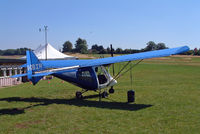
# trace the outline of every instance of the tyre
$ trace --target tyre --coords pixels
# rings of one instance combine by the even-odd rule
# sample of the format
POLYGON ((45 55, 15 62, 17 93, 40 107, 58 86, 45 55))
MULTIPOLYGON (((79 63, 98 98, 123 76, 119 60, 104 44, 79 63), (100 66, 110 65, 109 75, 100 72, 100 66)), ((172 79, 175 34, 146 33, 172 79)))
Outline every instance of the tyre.
POLYGON ((78 99, 82 99, 83 97, 81 92, 77 91, 76 94, 76 98, 78 99))
POLYGON ((108 97, 108 94, 105 90, 102 94, 102 98, 104 98, 108 97))
POLYGON ((109 93, 112 93, 110 94, 114 93, 114 89, 112 88, 110 88, 109 91, 109 93))

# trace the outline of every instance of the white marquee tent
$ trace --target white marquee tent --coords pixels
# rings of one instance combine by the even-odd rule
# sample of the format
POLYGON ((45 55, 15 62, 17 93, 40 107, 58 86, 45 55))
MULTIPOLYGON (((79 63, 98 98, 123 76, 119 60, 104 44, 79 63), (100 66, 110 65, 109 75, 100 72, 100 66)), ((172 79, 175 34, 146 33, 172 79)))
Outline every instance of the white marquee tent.
MULTIPOLYGON (((34 51, 35 55, 39 58, 37 59, 44 60, 46 59, 46 49, 47 51, 47 58, 48 60, 59 59, 77 59, 77 58, 72 56, 66 55, 60 52, 53 47, 49 44, 42 46, 41 45, 35 50, 34 51)), ((27 58, 25 57, 27 56, 23 57, 21 58, 27 58)))

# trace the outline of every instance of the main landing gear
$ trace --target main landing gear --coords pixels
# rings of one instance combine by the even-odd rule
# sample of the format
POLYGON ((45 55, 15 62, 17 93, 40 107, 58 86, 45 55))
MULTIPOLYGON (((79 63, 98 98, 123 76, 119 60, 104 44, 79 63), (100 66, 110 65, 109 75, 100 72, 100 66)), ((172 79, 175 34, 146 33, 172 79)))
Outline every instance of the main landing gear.
POLYGON ((81 90, 83 91, 77 91, 76 94, 76 98, 79 99, 83 99, 83 95, 81 95, 89 90, 83 89, 81 90))
POLYGON ((100 97, 104 98, 108 97, 109 93, 108 95, 108 92, 104 91, 101 95, 100 97))
POLYGON ((78 99, 82 99, 83 97, 82 92, 78 91, 76 93, 76 98, 78 99))
POLYGON ((109 90, 109 93, 106 91, 103 92, 100 96, 100 97, 104 98, 108 97, 109 94, 112 94, 114 93, 114 90, 112 86, 109 90))
POLYGON ((109 93, 106 91, 104 91, 101 95, 102 99, 103 98, 109 97, 108 96, 110 92, 110 94, 112 94, 114 93, 114 90, 112 86, 109 90, 109 93))
MULTIPOLYGON (((105 91, 101 93, 101 90, 99 90, 99 99, 101 102, 101 98, 107 98, 109 94, 111 94, 114 93, 114 90, 112 86, 109 90, 109 93, 105 90, 105 91)), ((83 95, 81 95, 89 90, 84 90, 84 89, 81 91, 77 91, 76 94, 76 98, 79 99, 83 99, 83 95)))

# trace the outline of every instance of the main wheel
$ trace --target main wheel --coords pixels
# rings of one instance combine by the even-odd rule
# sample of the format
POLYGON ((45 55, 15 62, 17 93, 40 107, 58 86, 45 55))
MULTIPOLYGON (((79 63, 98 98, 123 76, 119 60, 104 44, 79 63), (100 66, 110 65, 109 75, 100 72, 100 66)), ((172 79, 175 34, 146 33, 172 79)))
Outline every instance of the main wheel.
POLYGON ((78 99, 82 99, 83 97, 81 92, 79 91, 77 91, 76 94, 76 98, 78 99))
POLYGON ((109 93, 112 93, 110 94, 114 93, 114 89, 112 88, 110 88, 109 91, 109 93))
POLYGON ((108 97, 108 94, 105 90, 102 94, 102 98, 104 98, 108 97))

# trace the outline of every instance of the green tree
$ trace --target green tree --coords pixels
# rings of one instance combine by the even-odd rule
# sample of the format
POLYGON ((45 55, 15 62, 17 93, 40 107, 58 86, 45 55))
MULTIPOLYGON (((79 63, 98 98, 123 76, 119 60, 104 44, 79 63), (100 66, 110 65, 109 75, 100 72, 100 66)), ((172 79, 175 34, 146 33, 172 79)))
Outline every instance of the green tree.
POLYGON ((124 51, 120 48, 117 48, 115 52, 116 54, 120 54, 124 51))
POLYGON ((0 55, 3 55, 4 54, 4 50, 0 50, 0 55))
POLYGON ((199 56, 200 54, 200 49, 199 47, 198 54, 199 56))
POLYGON ((4 55, 15 55, 16 53, 15 54, 15 49, 8 49, 4 51, 4 55))
POLYGON ((194 55, 198 55, 198 50, 199 49, 195 48, 193 54, 194 55))
POLYGON ((75 52, 78 52, 83 54, 88 53, 88 48, 87 41, 84 39, 78 38, 75 45, 75 52))
POLYGON ((18 55, 21 55, 22 51, 21 53, 21 49, 18 48, 16 51, 17 56, 18 55))
POLYGON ((126 49, 122 52, 125 54, 131 54, 131 49, 126 49))
POLYGON ((94 44, 94 46, 93 44, 91 48, 92 52, 93 53, 99 53, 98 49, 98 45, 96 44, 94 44))
POLYGON ((70 41, 66 41, 63 45, 63 51, 61 52, 71 52, 73 47, 72 43, 70 41))
POLYGON ((98 48, 99 54, 104 54, 105 52, 104 48, 101 44, 98 48))
POLYGON ((91 49, 96 50, 98 50, 98 46, 99 45, 95 44, 93 45, 92 45, 91 49))
POLYGON ((147 44, 146 48, 145 46, 145 51, 150 51, 158 49, 157 48, 157 46, 155 42, 151 41, 150 40, 147 44))
POLYGON ((25 48, 27 47, 23 48, 18 48, 21 49, 17 52, 21 53, 17 55, 26 55, 26 51, 28 50, 32 50, 29 48, 25 48))
POLYGON ((111 52, 110 46, 109 48, 108 46, 106 50, 107 54, 110 54, 111 52))
POLYGON ((157 46, 156 50, 157 49, 158 50, 162 49, 166 49, 167 48, 165 44, 166 43, 158 43, 157 46))
POLYGON ((106 53, 106 51, 102 45, 98 46, 96 43, 94 46, 93 44, 91 48, 93 53, 104 54, 106 53))

